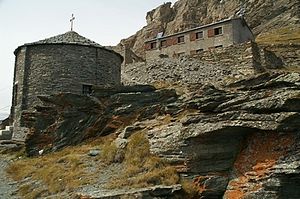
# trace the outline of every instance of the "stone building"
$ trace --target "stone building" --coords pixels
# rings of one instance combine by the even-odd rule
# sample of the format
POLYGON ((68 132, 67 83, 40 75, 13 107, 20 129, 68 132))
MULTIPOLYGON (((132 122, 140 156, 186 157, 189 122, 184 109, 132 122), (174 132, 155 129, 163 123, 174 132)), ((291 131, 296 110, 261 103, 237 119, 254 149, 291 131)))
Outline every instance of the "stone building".
POLYGON ((209 24, 198 27, 181 32, 176 33, 171 35, 162 36, 162 33, 157 35, 157 38, 145 41, 146 60, 153 59, 160 57, 177 57, 181 55, 193 55, 203 51, 215 48, 225 47, 236 44, 242 43, 253 40, 255 39, 251 30, 244 19, 245 18, 234 18, 232 19, 228 19, 214 23, 209 24))
POLYGON ((121 64, 123 60, 122 56, 115 52, 107 49, 100 45, 84 37, 73 31, 70 31, 66 33, 32 43, 28 43, 18 47, 15 51, 15 63, 13 87, 13 95, 11 113, 10 117, 14 128, 14 137, 19 137, 24 129, 21 127, 23 126, 21 116, 22 111, 27 110, 33 110, 35 106, 39 103, 37 96, 44 95, 48 95, 61 92, 69 92, 79 94, 89 94, 92 90, 92 85, 108 86, 112 87, 121 85, 121 64))

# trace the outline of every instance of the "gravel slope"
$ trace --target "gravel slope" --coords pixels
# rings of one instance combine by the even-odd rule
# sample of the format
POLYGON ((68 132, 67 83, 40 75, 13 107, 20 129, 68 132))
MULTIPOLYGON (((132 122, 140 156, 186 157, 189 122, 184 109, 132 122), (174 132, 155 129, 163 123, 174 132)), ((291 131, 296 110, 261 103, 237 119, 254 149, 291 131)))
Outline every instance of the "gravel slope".
MULTIPOLYGON (((10 158, 6 155, 0 153, 0 199, 14 199, 21 198, 16 196, 15 195, 16 189, 16 185, 14 182, 10 180, 6 174, 5 169, 8 165, 10 160, 9 160, 10 158)), ((5 147, 0 145, 0 151, 1 151, 6 148, 5 147)))

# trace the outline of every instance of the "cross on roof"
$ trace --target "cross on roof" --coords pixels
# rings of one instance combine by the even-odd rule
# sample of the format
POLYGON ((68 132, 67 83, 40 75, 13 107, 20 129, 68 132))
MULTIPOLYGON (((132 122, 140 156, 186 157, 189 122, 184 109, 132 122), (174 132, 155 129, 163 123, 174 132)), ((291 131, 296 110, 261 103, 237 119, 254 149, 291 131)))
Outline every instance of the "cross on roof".
POLYGON ((70 20, 71 24, 71 31, 73 31, 73 22, 75 19, 74 15, 73 13, 70 20))

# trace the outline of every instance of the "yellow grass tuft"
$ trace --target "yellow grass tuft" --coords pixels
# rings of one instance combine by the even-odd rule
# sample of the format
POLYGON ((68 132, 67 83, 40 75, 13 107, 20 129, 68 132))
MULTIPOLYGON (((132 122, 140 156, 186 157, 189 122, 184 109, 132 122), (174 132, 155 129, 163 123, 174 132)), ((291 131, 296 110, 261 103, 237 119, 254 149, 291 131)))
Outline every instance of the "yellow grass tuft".
POLYGON ((284 28, 279 29, 266 33, 262 34, 256 38, 256 42, 260 44, 281 44, 300 43, 300 28, 298 27, 286 27, 284 28))
POLYGON ((186 198, 198 198, 199 196, 199 189, 192 181, 188 180, 182 180, 181 184, 186 198))
MULTIPOLYGON (((79 146, 75 147, 67 147, 61 151, 48 154, 38 157, 20 159, 10 164, 6 171, 12 179, 16 181, 20 181, 26 178, 30 178, 40 183, 45 186, 45 190, 43 189, 37 189, 33 186, 35 185, 27 184, 19 187, 19 194, 24 198, 36 198, 32 196, 37 196, 42 194, 46 195, 60 193, 64 191, 71 191, 83 185, 94 182, 95 177, 93 173, 88 172, 86 169, 89 163, 87 160, 88 156, 87 155, 90 149, 94 148, 94 142, 91 144, 83 144, 79 146)), ((96 141, 102 143, 102 141, 96 141)))
POLYGON ((109 188, 132 187, 138 188, 150 186, 163 184, 164 185, 172 185, 178 183, 179 179, 176 169, 167 164, 167 162, 158 157, 151 154, 149 141, 144 133, 139 132, 132 135, 127 146, 125 150, 124 171, 121 175, 119 179, 116 179, 110 182, 108 186, 109 188))

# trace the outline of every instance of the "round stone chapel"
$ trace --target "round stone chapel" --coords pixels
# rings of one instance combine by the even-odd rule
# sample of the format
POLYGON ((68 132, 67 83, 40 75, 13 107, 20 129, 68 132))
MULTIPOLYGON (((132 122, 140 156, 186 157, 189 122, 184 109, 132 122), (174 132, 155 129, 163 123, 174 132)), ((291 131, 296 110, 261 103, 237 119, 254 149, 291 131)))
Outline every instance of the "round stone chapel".
MULTIPOLYGON (((113 87, 121 85, 121 64, 124 58, 119 54, 100 45, 84 37, 73 31, 69 32, 46 39, 31 43, 28 43, 18 47, 15 51, 15 66, 12 109, 11 114, 14 123, 19 123, 21 111, 32 109, 38 102, 37 96, 42 95, 47 95, 62 92, 69 92, 79 94, 89 94, 92 90, 92 85, 107 86, 113 87)), ((14 124, 14 126, 19 126, 19 124, 14 124)))

